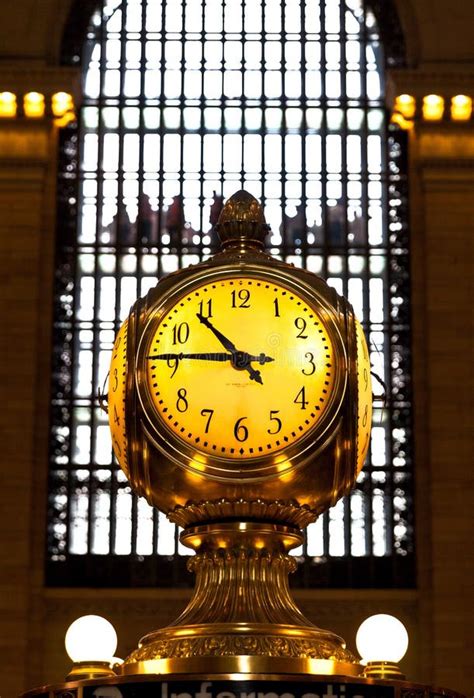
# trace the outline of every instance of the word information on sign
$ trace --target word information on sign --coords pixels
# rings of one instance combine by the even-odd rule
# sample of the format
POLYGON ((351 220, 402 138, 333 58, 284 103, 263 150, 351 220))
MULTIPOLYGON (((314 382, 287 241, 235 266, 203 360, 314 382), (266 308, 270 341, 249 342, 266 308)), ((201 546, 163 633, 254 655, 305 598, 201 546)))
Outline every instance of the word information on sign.
POLYGON ((175 681, 131 682, 117 686, 105 685, 98 687, 83 687, 83 698, 395 698, 395 692, 392 687, 361 683, 354 683, 299 681, 295 679, 294 681, 234 681, 193 681, 183 680, 175 681))

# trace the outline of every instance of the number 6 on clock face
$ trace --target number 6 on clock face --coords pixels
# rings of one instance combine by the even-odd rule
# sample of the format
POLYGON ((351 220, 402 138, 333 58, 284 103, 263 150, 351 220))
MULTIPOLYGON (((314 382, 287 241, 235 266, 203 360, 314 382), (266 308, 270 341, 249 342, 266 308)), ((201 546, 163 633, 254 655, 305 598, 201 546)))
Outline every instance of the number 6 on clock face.
POLYGON ((197 452, 235 460, 251 459, 283 451, 309 434, 325 416, 333 401, 337 380, 334 328, 330 330, 325 312, 283 281, 273 281, 251 275, 239 277, 228 275, 194 287, 187 294, 175 294, 174 300, 154 323, 142 355, 147 398, 162 427, 176 439, 197 452))

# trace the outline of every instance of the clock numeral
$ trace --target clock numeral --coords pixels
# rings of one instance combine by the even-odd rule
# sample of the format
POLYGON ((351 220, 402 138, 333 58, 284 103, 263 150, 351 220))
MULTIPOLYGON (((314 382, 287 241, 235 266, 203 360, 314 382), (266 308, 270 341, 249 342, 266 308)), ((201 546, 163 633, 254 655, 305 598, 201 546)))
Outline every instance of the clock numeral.
POLYGON ((117 411, 115 404, 114 407, 114 414, 113 419, 114 423, 118 426, 120 426, 120 418, 117 411))
POLYGON ((179 364, 179 360, 176 356, 172 358, 168 358, 167 361, 167 366, 172 369, 173 369, 170 378, 173 378, 177 370, 179 364))
POLYGON ((179 412, 183 412, 187 411, 188 407, 188 402, 186 398, 187 396, 187 392, 185 388, 180 388, 177 392, 177 394, 178 398, 176 403, 176 407, 179 412))
POLYGON ((212 299, 208 299, 207 301, 201 300, 199 304, 199 314, 205 318, 209 318, 213 317, 212 312, 212 299))
POLYGON ((302 387, 300 391, 298 393, 293 402, 300 405, 302 410, 305 410, 307 406, 309 401, 306 400, 305 395, 305 387, 302 387))
POLYGON ((275 415, 279 414, 280 410, 270 410, 270 421, 275 422, 275 430, 267 429, 267 432, 272 435, 276 435, 281 430, 282 426, 282 421, 275 415))
POLYGON ((275 317, 280 317, 279 306, 279 302, 278 298, 275 298, 273 304, 274 302, 275 317))
POLYGON ((115 393, 118 388, 118 368, 116 367, 113 374, 114 384, 112 390, 115 393))
POLYGON ((242 442, 246 441, 249 434, 248 429, 242 422, 248 417, 241 417, 236 421, 234 428, 234 435, 237 441, 242 442))
POLYGON ((200 416, 206 417, 207 415, 207 420, 205 428, 205 431, 206 435, 209 431, 209 428, 212 417, 214 413, 214 410, 210 409, 202 409, 200 414, 202 415, 200 416))
POLYGON ((246 289, 240 289, 239 291, 233 290, 231 296, 232 294, 232 308, 250 308, 250 292, 246 289))
POLYGON ((366 427, 368 419, 368 407, 366 404, 362 422, 362 426, 365 427, 366 427))
POLYGON ((306 329, 307 324, 305 319, 301 317, 297 317, 294 322, 295 326, 299 331, 299 332, 296 336, 297 338, 306 339, 308 338, 308 335, 305 335, 304 332, 306 329))
POLYGON ((363 373, 363 378, 365 386, 365 390, 367 390, 368 386, 368 373, 367 368, 364 368, 363 373))
POLYGON ((187 322, 183 322, 178 325, 174 325, 172 332, 173 334, 173 345, 186 343, 189 337, 189 326, 187 322))
POLYGON ((314 362, 314 356, 311 352, 307 352, 304 357, 308 360, 310 367, 308 367, 308 371, 307 372, 306 367, 302 369, 302 373, 307 376, 310 376, 314 374, 316 370, 316 366, 314 362))

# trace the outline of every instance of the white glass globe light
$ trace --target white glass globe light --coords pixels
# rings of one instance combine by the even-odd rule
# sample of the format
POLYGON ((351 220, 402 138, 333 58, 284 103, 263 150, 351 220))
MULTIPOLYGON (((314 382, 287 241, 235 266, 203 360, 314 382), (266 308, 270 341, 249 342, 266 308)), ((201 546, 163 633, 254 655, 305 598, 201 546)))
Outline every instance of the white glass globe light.
POLYGON ((408 647, 408 634, 405 627, 402 622, 392 615, 384 614, 376 614, 364 620, 357 631, 356 640, 356 645, 364 665, 370 662, 390 662, 397 664, 404 656, 408 647))
POLYGON ((112 624, 103 617, 95 615, 86 615, 75 620, 68 628, 65 638, 66 651, 73 662, 111 662, 117 647, 117 634, 112 624))

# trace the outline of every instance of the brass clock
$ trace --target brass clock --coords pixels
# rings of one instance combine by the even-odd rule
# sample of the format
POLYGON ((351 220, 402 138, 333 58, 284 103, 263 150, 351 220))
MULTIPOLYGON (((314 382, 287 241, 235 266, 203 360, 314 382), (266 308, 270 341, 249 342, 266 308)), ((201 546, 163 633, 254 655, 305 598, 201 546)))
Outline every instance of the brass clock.
POLYGON ((285 505, 298 512, 294 521, 309 521, 351 487, 367 453, 370 427, 371 395, 369 362, 365 338, 349 304, 317 276, 274 259, 262 250, 267 229, 259 203, 245 192, 239 192, 227 202, 218 226, 224 249, 208 261, 166 277, 133 307, 127 322, 119 333, 112 361, 109 384, 109 417, 115 454, 136 489, 182 525, 206 518, 212 502, 229 502, 226 511, 238 515, 240 501, 281 502, 281 482, 285 482, 285 505))
POLYGON ((316 275, 274 259, 263 250, 267 228, 259 202, 242 190, 228 200, 218 222, 222 250, 209 260, 166 277, 135 303, 115 343, 109 379, 109 417, 115 454, 134 490, 184 528, 180 541, 198 553, 187 564, 197 575, 195 595, 176 623, 146 636, 124 664, 124 673, 159 673, 173 671, 236 671, 358 674, 359 668, 341 638, 308 622, 290 599, 287 577, 296 564, 287 552, 302 543, 301 530, 351 489, 363 464, 369 444, 372 401, 369 358, 365 337, 350 304, 316 275))

